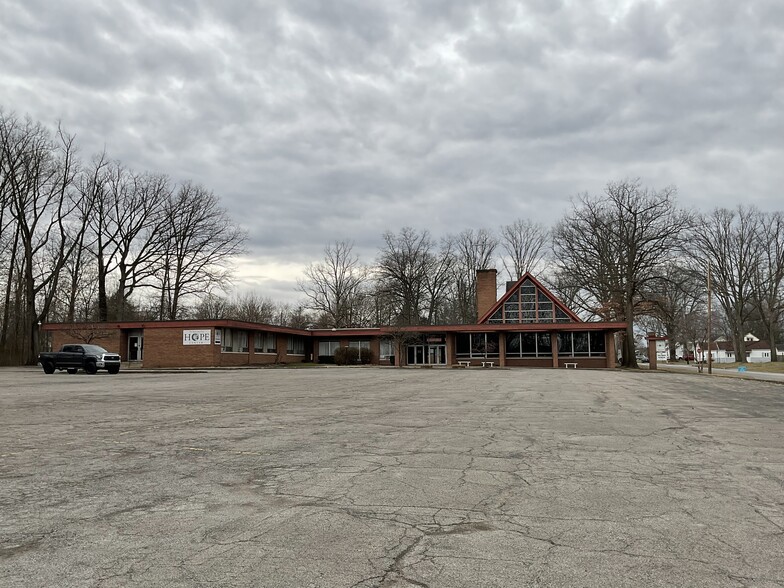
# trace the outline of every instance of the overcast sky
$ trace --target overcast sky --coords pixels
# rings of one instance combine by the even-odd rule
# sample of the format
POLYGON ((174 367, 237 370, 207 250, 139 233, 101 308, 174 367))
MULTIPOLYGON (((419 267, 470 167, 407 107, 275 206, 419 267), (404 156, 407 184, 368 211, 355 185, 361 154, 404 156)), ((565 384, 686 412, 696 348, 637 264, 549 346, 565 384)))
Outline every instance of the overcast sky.
POLYGON ((678 186, 680 204, 701 209, 749 203, 766 210, 784 210, 784 3, 780 0, 542 0, 467 2, 456 0, 310 0, 281 2, 182 0, 0 0, 0 106, 52 126, 59 120, 77 139, 85 158, 103 149, 132 168, 168 173, 174 180, 193 179, 212 189, 249 233, 251 254, 240 265, 242 281, 277 299, 289 297, 302 266, 319 258, 325 243, 350 238, 366 261, 372 261, 384 231, 408 225, 440 235, 469 228, 495 227, 521 217, 552 225, 569 209, 570 198, 581 192, 599 194, 608 180, 638 177, 649 187, 678 186))

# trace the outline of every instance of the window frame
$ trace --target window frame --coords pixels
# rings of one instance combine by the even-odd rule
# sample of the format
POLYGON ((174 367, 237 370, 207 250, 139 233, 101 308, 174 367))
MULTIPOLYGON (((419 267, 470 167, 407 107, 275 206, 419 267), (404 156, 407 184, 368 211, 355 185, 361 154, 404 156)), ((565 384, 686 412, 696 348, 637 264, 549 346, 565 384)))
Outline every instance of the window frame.
POLYGON ((254 354, 276 354, 277 352, 276 334, 268 331, 260 331, 255 333, 254 334, 254 354))
POLYGON ((305 342, 304 338, 299 336, 293 335, 289 335, 287 341, 287 355, 305 356, 305 342), (299 344, 295 348, 295 342, 299 344))

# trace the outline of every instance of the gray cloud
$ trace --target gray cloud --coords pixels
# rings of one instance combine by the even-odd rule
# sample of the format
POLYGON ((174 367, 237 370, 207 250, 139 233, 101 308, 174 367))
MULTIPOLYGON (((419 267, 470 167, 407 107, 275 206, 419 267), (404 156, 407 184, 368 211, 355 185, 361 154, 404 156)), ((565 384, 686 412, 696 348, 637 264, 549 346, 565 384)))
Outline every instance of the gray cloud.
POLYGON ((521 1, 376 3, 359 0, 266 2, 132 1, 119 2, 0 0, 0 81, 2 106, 51 124, 58 120, 77 135, 85 157, 104 148, 131 167, 167 172, 175 179, 191 178, 212 188, 250 232, 253 258, 266 269, 253 273, 243 261, 250 282, 279 292, 292 276, 266 275, 316 259, 327 241, 352 238, 367 261, 372 260, 384 230, 410 225, 431 230, 436 236, 470 227, 494 227, 522 216, 550 224, 560 218, 577 192, 599 192, 609 179, 640 176, 649 186, 678 185, 683 205, 705 208, 751 202, 765 209, 780 209, 784 143, 784 6, 776 0, 521 1))

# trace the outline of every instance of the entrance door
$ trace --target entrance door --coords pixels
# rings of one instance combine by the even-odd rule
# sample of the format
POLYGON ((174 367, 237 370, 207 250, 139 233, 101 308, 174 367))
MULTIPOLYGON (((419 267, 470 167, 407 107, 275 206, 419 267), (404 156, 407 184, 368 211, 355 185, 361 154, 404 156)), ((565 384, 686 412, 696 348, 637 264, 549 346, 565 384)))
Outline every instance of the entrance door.
POLYGON ((408 348, 408 365, 446 365, 446 345, 410 345, 408 348))
POLYGON ((141 361, 143 358, 143 350, 142 346, 143 342, 143 337, 139 336, 128 336, 128 357, 129 361, 141 361))

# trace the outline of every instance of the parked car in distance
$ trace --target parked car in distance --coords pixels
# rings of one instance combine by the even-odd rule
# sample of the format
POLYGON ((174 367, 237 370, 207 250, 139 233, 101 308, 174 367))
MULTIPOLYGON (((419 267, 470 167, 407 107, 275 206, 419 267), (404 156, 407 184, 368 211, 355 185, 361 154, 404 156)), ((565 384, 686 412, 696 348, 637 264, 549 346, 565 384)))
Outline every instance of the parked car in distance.
POLYGON ((66 370, 70 374, 75 374, 80 368, 89 374, 95 374, 98 370, 105 369, 111 374, 119 374, 121 363, 121 356, 116 353, 112 353, 97 345, 87 344, 66 344, 57 352, 43 352, 39 354, 38 361, 46 374, 51 374, 58 370, 66 370))

